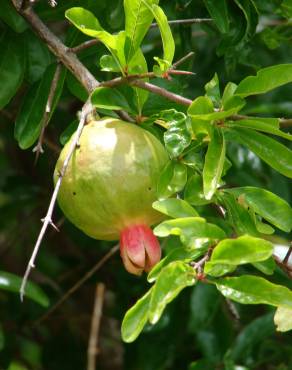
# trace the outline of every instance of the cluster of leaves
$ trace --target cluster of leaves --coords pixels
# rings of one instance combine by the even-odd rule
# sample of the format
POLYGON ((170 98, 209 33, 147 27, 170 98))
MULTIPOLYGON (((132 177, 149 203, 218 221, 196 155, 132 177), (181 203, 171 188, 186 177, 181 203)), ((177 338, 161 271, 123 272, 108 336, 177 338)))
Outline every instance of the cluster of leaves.
MULTIPOLYGON (((151 68, 156 78, 152 82, 175 93, 198 97, 185 107, 130 84, 113 87, 98 87, 90 97, 99 113, 116 116, 116 110, 124 110, 164 143, 170 159, 161 175, 157 188, 158 201, 152 206, 169 218, 154 228, 154 233, 162 240, 165 256, 149 274, 147 280, 153 285, 126 314, 122 324, 122 337, 125 342, 132 342, 143 332, 140 338, 127 349, 125 362, 127 369, 166 369, 182 363, 191 370, 210 369, 221 366, 228 370, 257 368, 267 361, 264 353, 270 349, 264 339, 274 334, 273 310, 266 308, 260 311, 261 317, 252 320, 256 315, 237 304, 262 304, 276 307, 275 322, 279 331, 291 330, 292 295, 289 280, 274 263, 275 245, 287 243, 292 227, 292 210, 287 201, 290 195, 288 185, 292 175, 292 153, 289 147, 292 136, 280 128, 281 120, 274 116, 291 114, 291 102, 285 102, 285 89, 292 80, 292 64, 287 64, 285 43, 289 42, 289 19, 292 15, 292 7, 289 0, 279 2, 203 0, 194 12, 194 1, 179 1, 169 4, 153 0, 135 0, 113 1, 109 9, 106 1, 88 1, 85 9, 82 1, 60 1, 56 10, 49 10, 45 3, 37 3, 36 10, 45 21, 63 21, 64 15, 77 29, 69 28, 62 37, 71 48, 90 36, 101 43, 81 53, 80 58, 99 80, 110 79, 117 74, 126 80, 131 75, 147 74, 151 68), (201 59, 206 58, 206 63, 195 64, 197 83, 186 85, 186 76, 170 79, 174 55, 181 56, 191 48, 192 28, 188 26, 173 33, 167 21, 178 13, 185 17, 212 16, 212 21, 203 25, 204 37, 209 37, 210 43, 198 41, 194 46, 201 59), (226 311, 226 303, 241 315, 247 315, 245 328, 240 332, 233 327, 226 311), (265 26, 265 20, 275 13, 276 27, 265 26), (198 348, 194 351, 185 344, 189 338, 195 338, 198 348), (155 352, 162 343, 165 347, 165 353, 147 356, 147 352, 155 352), (146 35, 154 20, 160 32, 146 35), (263 64, 262 57, 271 49, 273 53, 263 64), (261 342, 263 354, 254 354, 261 342), (172 353, 174 347, 180 348, 178 356, 172 353), (99 17, 101 11, 107 13, 104 20, 99 17), (239 65, 243 66, 239 71, 234 68, 239 65)), ((16 104, 20 104, 15 120, 14 136, 22 150, 32 147, 40 135, 52 80, 57 67, 57 61, 14 9, 9 0, 4 0, 0 7, 1 35, 0 75, 4 85, 0 93, 0 109, 14 110, 16 104)), ((50 112, 52 136, 64 144, 77 126, 67 101, 86 101, 88 94, 72 74, 62 68, 50 112), (65 107, 64 111, 57 108, 60 100, 65 107), (68 112, 73 123, 68 126, 68 112)), ((23 189, 10 188, 11 176, 19 176, 16 170, 11 175, 7 152, 3 150, 4 175, 0 182, 0 205, 3 212, 7 211, 7 221, 1 221, 3 240, 16 224, 8 225, 23 207, 25 216, 38 206, 32 197, 42 192, 20 178, 23 189), (13 208, 12 201, 19 198, 19 207, 13 208)), ((0 351, 6 351, 3 365, 11 370, 27 368, 16 359, 32 367, 41 368, 40 345, 26 339, 27 332, 20 334, 20 346, 9 337, 7 328, 0 326, 0 351), (15 346, 20 354, 14 358, 11 353, 15 346)), ((120 319, 128 306, 130 293, 136 300, 142 288, 130 288, 133 284, 121 271, 108 267, 111 278, 108 283, 122 303, 121 308, 114 308, 114 315, 120 319)), ((43 254, 43 274, 54 277, 58 271, 64 273, 73 266, 70 261, 60 264, 52 254, 47 265, 43 254)), ((18 292, 21 277, 2 271, 0 275, 0 290, 18 292)), ((31 282, 25 291, 28 297, 45 307, 49 304, 47 296, 31 282)), ((41 170, 50 178, 53 164, 42 162, 41 170)), ((281 352, 273 351, 272 363, 281 366, 281 352)), ((2 146, 12 145, 8 129, 2 146)), ((81 248, 88 243, 87 237, 79 236, 81 248)), ((68 360, 66 367, 83 366, 68 360)), ((60 366, 57 360, 50 362, 51 369, 60 366)), ((53 334, 41 332, 42 337, 52 339, 53 334)), ((28 313, 33 321, 40 311, 28 313)), ((68 225, 68 235, 77 235, 68 225)), ((48 290, 52 299, 56 296, 48 290)), ((48 352, 44 357, 50 361, 48 352)))

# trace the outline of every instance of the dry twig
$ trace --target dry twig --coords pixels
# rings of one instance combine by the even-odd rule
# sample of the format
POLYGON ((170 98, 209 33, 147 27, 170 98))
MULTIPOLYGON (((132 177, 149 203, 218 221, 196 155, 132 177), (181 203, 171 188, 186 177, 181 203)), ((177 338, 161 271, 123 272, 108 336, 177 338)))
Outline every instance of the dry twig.
POLYGON ((55 205, 62 181, 64 175, 67 168, 72 155, 75 149, 83 129, 86 119, 87 115, 92 112, 92 106, 90 102, 87 102, 83 107, 81 113, 80 121, 73 140, 72 141, 67 155, 64 161, 63 166, 59 174, 59 177, 57 181, 51 198, 46 216, 42 219, 43 225, 40 232, 27 267, 24 275, 20 290, 20 296, 22 302, 25 292, 25 288, 30 272, 35 266, 35 261, 38 251, 47 229, 50 224, 53 227, 58 230, 54 224, 52 220, 52 216, 55 205))
POLYGON ((96 288, 95 297, 94 307, 92 315, 90 334, 87 353, 87 370, 96 370, 96 357, 99 351, 98 346, 98 342, 100 325, 102 314, 103 303, 104 299, 105 285, 102 283, 98 283, 96 288))

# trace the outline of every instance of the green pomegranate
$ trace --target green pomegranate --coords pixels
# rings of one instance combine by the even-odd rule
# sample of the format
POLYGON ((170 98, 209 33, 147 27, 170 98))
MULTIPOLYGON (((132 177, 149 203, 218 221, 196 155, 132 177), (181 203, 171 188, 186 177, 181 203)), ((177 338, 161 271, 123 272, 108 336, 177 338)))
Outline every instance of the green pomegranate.
MULTIPOLYGON (((168 159, 167 153, 161 143, 150 133, 134 124, 111 118, 104 118, 89 123, 84 128, 77 147, 72 156, 62 182, 58 198, 59 205, 69 220, 86 234, 95 239, 108 240, 115 240, 120 239, 121 255, 127 270, 135 274, 150 270, 153 265, 159 261, 161 253, 159 245, 149 226, 160 221, 163 216, 152 208, 152 204, 156 199, 156 187, 158 178, 168 159)), ((54 178, 55 182, 66 158, 73 136, 62 150, 55 169, 54 178)))

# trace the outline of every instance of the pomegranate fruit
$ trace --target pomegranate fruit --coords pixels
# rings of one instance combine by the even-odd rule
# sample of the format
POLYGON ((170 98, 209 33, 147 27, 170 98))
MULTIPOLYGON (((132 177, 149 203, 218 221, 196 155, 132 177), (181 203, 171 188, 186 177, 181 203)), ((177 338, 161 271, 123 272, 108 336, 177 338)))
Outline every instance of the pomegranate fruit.
MULTIPOLYGON (((149 226, 160 221, 164 217, 152 208, 152 204, 156 199, 156 188, 158 177, 168 158, 167 154, 162 144, 152 134, 136 125, 112 118, 104 118, 99 120, 92 121, 84 127, 79 143, 70 160, 58 196, 58 202, 66 217, 77 227, 92 238, 103 240, 116 240, 120 238, 121 257, 127 270, 135 274, 141 274, 143 270, 148 271, 161 259, 160 245, 149 226)), ((56 165, 54 176, 55 183, 68 153, 74 134, 62 150, 56 165)))

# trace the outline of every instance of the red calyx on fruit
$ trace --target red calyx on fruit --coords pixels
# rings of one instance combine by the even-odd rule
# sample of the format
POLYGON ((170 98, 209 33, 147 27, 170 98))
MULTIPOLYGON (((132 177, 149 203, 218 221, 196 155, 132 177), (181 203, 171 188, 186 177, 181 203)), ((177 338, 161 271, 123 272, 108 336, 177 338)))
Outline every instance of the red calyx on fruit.
POLYGON ((128 272, 137 275, 141 275, 143 271, 147 272, 151 270, 153 266, 159 262, 161 258, 161 250, 160 245, 156 237, 153 233, 151 229, 146 225, 134 225, 124 229, 121 233, 120 238, 120 253, 125 267, 128 272))

